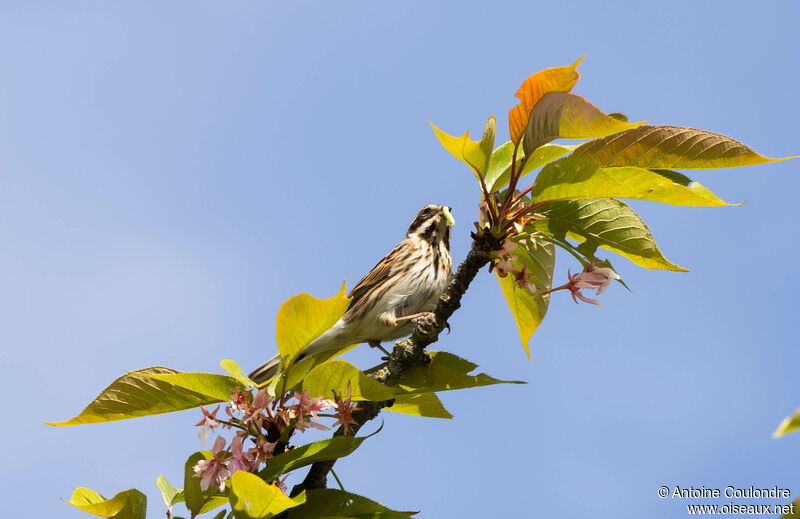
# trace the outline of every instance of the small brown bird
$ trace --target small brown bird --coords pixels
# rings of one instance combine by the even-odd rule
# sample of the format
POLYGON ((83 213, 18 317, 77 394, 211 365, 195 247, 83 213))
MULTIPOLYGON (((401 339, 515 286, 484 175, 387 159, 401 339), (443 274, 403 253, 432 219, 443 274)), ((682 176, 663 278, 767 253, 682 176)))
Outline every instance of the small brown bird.
MULTIPOLYGON (((351 300, 347 311, 333 326, 304 348, 296 360, 326 351, 340 349, 350 345, 367 342, 372 346, 379 346, 380 342, 395 340, 410 334, 414 326, 411 320, 434 309, 451 276, 452 260, 449 246, 450 228, 454 223, 450 208, 437 205, 429 205, 420 211, 409 228, 404 239, 369 272, 352 290, 348 295, 351 300)), ((250 378, 259 383, 265 382, 275 374, 280 363, 280 355, 277 355, 250 374, 250 378)))

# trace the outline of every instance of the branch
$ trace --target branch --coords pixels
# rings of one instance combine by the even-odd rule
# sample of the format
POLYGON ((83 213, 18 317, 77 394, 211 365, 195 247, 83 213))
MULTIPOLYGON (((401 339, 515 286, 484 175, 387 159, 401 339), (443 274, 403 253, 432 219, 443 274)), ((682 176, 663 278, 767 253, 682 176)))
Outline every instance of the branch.
MULTIPOLYGON (((409 339, 396 343, 386 365, 368 376, 388 386, 394 386, 404 379, 407 372, 413 367, 427 364, 431 361, 424 348, 438 340, 439 333, 448 326, 447 321, 461 305, 461 299, 479 270, 490 261, 489 252, 502 248, 502 241, 487 235, 479 237, 473 234, 474 241, 471 249, 466 258, 459 266, 439 300, 433 313, 415 320, 416 325, 409 339)), ((330 460, 313 463, 304 481, 292 487, 292 498, 307 489, 325 488, 328 474, 336 460, 330 460)), ((352 414, 356 424, 349 427, 348 435, 353 436, 367 422, 377 417, 382 408, 391 406, 395 400, 376 402, 365 402, 360 404, 360 409, 352 414)), ((334 436, 344 436, 344 428, 340 427, 335 431, 334 436)))

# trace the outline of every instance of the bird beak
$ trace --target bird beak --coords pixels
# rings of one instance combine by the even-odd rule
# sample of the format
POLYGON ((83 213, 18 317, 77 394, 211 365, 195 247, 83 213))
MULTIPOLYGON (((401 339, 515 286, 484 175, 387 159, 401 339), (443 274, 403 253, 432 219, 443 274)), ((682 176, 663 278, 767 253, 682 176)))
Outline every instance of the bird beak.
POLYGON ((450 208, 444 205, 443 209, 443 213, 446 219, 449 226, 452 227, 455 225, 455 221, 452 215, 450 208))

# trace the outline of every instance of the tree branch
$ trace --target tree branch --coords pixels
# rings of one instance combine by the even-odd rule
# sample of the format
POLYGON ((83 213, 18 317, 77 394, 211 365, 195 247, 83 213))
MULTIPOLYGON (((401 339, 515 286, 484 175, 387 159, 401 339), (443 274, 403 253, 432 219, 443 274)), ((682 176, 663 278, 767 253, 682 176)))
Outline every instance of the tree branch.
MULTIPOLYGON (((411 368, 430 363, 430 358, 424 348, 437 341, 439 333, 448 326, 447 321, 461 305, 461 299, 478 272, 490 261, 489 252, 502 248, 502 241, 487 235, 479 237, 473 234, 474 240, 470 251, 465 259, 459 266, 439 300, 437 306, 432 314, 415 320, 416 325, 410 338, 395 344, 386 366, 368 375, 377 381, 389 386, 397 385, 411 368)), ((304 481, 292 487, 292 498, 307 489, 325 488, 328 474, 335 463, 335 459, 313 463, 304 481)), ((393 405, 394 400, 376 402, 365 402, 360 404, 360 409, 353 412, 352 416, 357 423, 349 426, 348 435, 353 436, 367 422, 377 417, 382 408, 393 405)), ((343 426, 334 431, 334 436, 341 436, 345 435, 343 426)))

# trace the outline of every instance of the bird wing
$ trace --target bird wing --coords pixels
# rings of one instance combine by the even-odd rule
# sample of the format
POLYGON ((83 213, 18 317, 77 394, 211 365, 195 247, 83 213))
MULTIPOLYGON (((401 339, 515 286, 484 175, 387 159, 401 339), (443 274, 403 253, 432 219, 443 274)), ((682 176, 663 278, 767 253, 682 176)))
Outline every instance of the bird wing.
POLYGON ((402 249, 401 245, 398 245, 372 268, 366 276, 360 280, 348 295, 351 300, 347 311, 342 318, 343 322, 348 322, 363 310, 368 299, 366 295, 376 288, 384 284, 384 282, 392 276, 392 265, 396 264, 396 261, 402 249))

